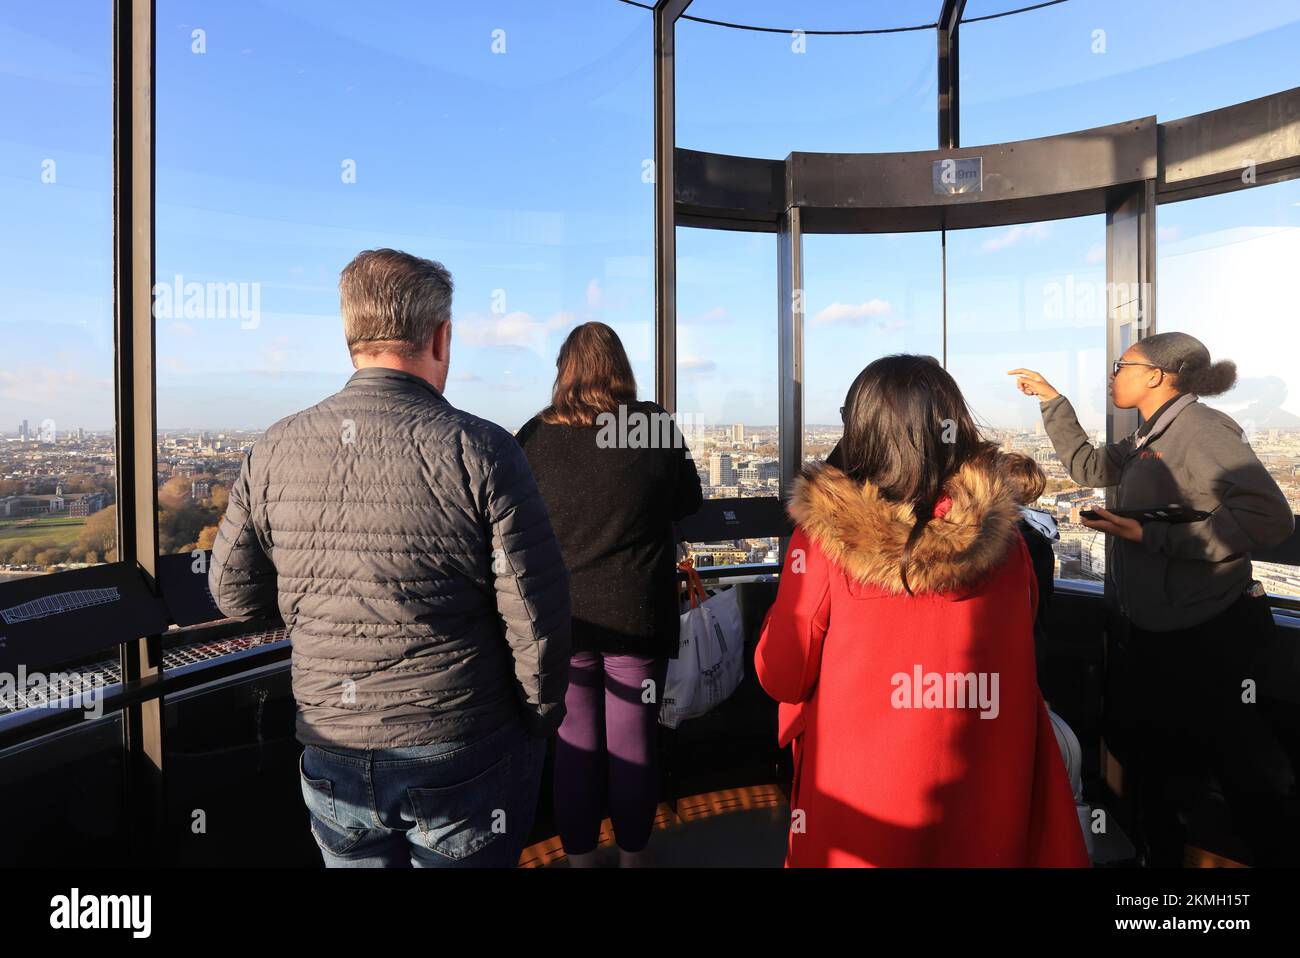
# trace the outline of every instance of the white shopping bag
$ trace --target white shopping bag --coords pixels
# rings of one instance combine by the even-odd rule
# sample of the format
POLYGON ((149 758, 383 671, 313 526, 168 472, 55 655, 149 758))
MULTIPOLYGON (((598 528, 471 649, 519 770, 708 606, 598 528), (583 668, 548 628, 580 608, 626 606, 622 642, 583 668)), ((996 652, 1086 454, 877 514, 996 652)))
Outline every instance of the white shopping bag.
POLYGON ((669 660, 666 682, 659 717, 660 724, 676 729, 682 721, 703 715, 728 698, 739 685, 743 677, 743 630, 735 588, 726 588, 701 601, 705 593, 693 568, 687 567, 691 606, 681 616, 678 658, 669 660))

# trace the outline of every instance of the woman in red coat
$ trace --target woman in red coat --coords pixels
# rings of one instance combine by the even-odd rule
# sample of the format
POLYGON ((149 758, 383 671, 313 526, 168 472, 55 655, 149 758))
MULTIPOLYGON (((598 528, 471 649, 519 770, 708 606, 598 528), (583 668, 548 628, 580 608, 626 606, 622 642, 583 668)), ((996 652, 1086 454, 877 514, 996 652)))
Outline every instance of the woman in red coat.
POLYGON ((997 447, 981 439, 954 379, 929 356, 889 356, 872 363, 856 378, 846 400, 844 438, 829 463, 807 468, 796 482, 789 508, 795 523, 775 603, 766 618, 756 654, 757 675, 764 689, 780 702, 779 743, 793 742, 794 771, 787 866, 1087 866, 1089 862, 1067 775, 1036 680, 1033 636, 1036 590, 1032 564, 1017 527, 1018 509, 1011 484, 999 469, 997 447))

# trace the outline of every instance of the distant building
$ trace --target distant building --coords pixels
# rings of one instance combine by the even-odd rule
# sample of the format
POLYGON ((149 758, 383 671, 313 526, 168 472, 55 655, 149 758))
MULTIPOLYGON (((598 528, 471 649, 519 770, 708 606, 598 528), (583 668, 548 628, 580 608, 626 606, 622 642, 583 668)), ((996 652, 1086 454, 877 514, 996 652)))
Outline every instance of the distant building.
POLYGON ((0 517, 26 517, 58 513, 63 511, 65 507, 64 497, 60 495, 23 495, 7 497, 0 499, 0 517))
POLYGON ((724 453, 714 453, 710 455, 709 466, 709 484, 713 486, 733 485, 736 481, 735 472, 730 454, 724 453))
POLYGON ((1080 571, 1085 578, 1100 580, 1104 579, 1105 561, 1105 544, 1106 536, 1100 532, 1091 537, 1080 541, 1080 571))
POLYGON ((744 430, 745 428, 743 424, 733 424, 730 431, 731 437, 731 441, 735 444, 740 444, 744 442, 744 430))
POLYGON ((696 568, 702 568, 746 564, 749 560, 749 550, 723 546, 698 545, 690 548, 688 554, 693 561, 696 568))
POLYGON ((737 472, 738 477, 741 482, 760 484, 779 478, 779 460, 771 458, 758 459, 748 463, 737 472))
POLYGON ((76 495, 68 499, 68 515, 76 517, 85 517, 93 514, 103 509, 107 504, 107 495, 101 492, 76 495))
POLYGON ((210 498, 212 485, 209 480, 200 479, 193 482, 191 489, 191 499, 198 500, 210 498))

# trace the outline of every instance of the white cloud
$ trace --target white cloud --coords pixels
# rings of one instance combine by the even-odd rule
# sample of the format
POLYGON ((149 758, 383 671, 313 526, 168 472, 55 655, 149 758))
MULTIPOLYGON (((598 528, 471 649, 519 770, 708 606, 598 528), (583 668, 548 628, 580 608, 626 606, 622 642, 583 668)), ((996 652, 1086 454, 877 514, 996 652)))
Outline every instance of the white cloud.
POLYGON ((716 361, 701 357, 680 357, 678 361, 679 369, 689 375, 702 375, 710 373, 716 370, 716 361))
POLYGON ((577 325, 580 321, 578 316, 570 311, 562 311, 554 314, 546 321, 546 330, 551 331, 570 328, 577 325))
POLYGON ((473 313, 453 322, 453 336, 466 345, 475 347, 504 346, 521 347, 543 356, 553 351, 547 344, 548 335, 577 325, 580 319, 574 312, 560 311, 543 320, 525 311, 515 311, 501 315, 488 315, 473 313))
POLYGON ((85 397, 90 393, 97 392, 111 393, 113 382, 111 378, 95 378, 73 369, 56 369, 48 367, 27 366, 16 369, 0 369, 0 398, 43 405, 66 402, 70 396, 85 397))
POLYGON ((602 290, 598 279, 594 278, 590 280, 586 289, 586 304, 589 309, 596 309, 600 307, 602 303, 602 290))
POLYGON ((1091 246, 1088 250, 1085 256, 1085 262, 1089 264, 1097 264, 1103 262, 1105 258, 1106 249, 1104 244, 1099 243, 1091 246))
POLYGON ((1035 224, 1013 226, 996 236, 986 240, 981 245, 984 250, 991 251, 1009 248, 1029 239, 1039 243, 1050 235, 1050 230, 1047 223, 1033 223, 1035 224))
POLYGON ((458 335, 462 341, 471 346, 492 346, 515 345, 534 349, 545 337, 545 324, 526 311, 514 311, 503 315, 485 316, 481 314, 473 314, 453 324, 453 335, 458 335))
POLYGON ((811 326, 841 323, 860 323, 872 317, 890 315, 894 310, 889 302, 876 298, 859 304, 847 304, 836 301, 823 309, 812 319, 811 326))
POLYGON ((725 307, 717 306, 684 322, 690 325, 707 323, 719 320, 724 318, 729 314, 725 307))

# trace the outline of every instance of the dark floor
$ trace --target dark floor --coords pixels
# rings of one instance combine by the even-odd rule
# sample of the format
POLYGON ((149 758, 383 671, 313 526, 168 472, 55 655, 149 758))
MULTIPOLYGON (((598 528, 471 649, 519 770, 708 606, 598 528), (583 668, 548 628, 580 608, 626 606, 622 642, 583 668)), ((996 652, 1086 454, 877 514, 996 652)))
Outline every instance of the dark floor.
MULTIPOLYGON (((679 799, 675 810, 667 803, 661 804, 654 833, 649 844, 647 865, 655 867, 783 867, 789 820, 789 807, 782 793, 773 785, 715 791, 679 799)), ((523 867, 569 867, 558 836, 526 848, 519 863, 523 867)), ((619 857, 608 818, 602 825, 597 865, 616 868, 619 857)))

